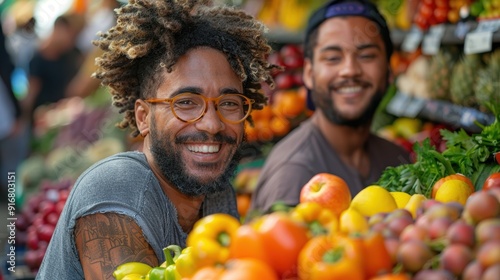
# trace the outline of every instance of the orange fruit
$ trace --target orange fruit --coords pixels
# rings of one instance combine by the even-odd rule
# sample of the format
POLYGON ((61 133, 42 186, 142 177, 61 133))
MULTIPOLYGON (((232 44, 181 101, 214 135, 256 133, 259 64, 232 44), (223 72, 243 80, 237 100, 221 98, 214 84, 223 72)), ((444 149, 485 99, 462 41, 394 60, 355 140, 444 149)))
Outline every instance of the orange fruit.
POLYGON ((449 180, 460 180, 468 184, 471 192, 475 192, 475 187, 471 180, 469 178, 462 174, 458 173, 450 175, 444 177, 440 179, 433 185, 431 197, 435 198, 437 192, 443 183, 449 180))
POLYGON ((262 120, 270 120, 273 116, 274 114, 270 105, 266 105, 260 110, 252 110, 251 114, 252 118, 254 121, 255 122, 262 120))
POLYGON ((274 135, 273 131, 271 129, 270 124, 268 120, 261 120, 263 121, 256 122, 255 125, 258 140, 262 142, 267 142, 273 139, 274 135))
POLYGON ((290 131, 291 125, 289 120, 285 118, 276 116, 270 120, 270 128, 274 134, 274 136, 280 137, 285 135, 290 131))
POLYGON ((236 195, 237 201, 237 210, 239 214, 241 217, 245 217, 247 213, 251 203, 251 198, 250 194, 244 194, 240 193, 236 195))
POLYGON ((305 111, 306 105, 305 99, 296 91, 290 90, 288 91, 280 91, 276 92, 274 108, 275 106, 277 113, 284 117, 291 118, 297 117, 299 115, 304 111, 305 111))
POLYGON ((258 141, 258 132, 254 123, 254 126, 252 126, 249 122, 245 122, 245 128, 246 138, 248 142, 254 142, 258 141))
POLYGON ((468 198, 473 192, 470 187, 467 183, 461 180, 454 179, 450 180, 444 182, 436 192, 435 200, 446 203, 447 202, 458 202, 464 206, 468 198))

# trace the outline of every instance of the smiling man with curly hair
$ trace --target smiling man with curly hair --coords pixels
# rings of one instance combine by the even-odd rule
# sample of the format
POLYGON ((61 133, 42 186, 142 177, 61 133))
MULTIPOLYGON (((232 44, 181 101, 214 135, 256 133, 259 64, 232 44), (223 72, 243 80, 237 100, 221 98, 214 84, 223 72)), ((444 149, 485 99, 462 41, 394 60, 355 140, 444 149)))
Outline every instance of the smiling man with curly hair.
POLYGON ((156 266, 165 261, 161 249, 175 243, 184 248, 187 235, 197 220, 212 213, 226 213, 237 217, 235 194, 229 181, 238 162, 240 145, 244 140, 244 122, 249 120, 251 109, 260 109, 268 102, 261 89, 262 82, 273 86, 271 71, 278 67, 268 63, 266 59, 271 50, 264 36, 265 27, 243 11, 223 6, 212 6, 209 1, 183 0, 132 0, 117 11, 117 24, 101 36, 95 43, 104 52, 96 61, 98 68, 94 76, 110 89, 114 104, 124 116, 118 127, 130 128, 133 136, 142 135, 144 139, 143 152, 125 152, 107 158, 93 165, 78 178, 59 221, 36 279, 113 279, 112 272, 123 262, 137 261, 156 266))

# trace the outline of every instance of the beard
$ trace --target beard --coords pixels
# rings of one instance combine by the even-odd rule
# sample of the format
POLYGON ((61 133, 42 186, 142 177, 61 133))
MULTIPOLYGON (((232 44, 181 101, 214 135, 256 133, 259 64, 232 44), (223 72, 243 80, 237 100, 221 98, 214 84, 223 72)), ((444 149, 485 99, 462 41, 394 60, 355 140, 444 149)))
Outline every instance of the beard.
MULTIPOLYGON (((153 118, 153 123, 151 131, 151 147, 150 151, 162 174, 178 191, 188 196, 194 197, 202 195, 206 195, 226 190, 241 158, 241 153, 240 149, 241 145, 235 146, 234 153, 222 174, 208 182, 201 182, 207 180, 204 178, 197 178, 189 174, 186 165, 182 160, 181 151, 175 145, 182 144, 188 140, 193 141, 207 141, 210 137, 205 133, 200 133, 176 137, 173 145, 170 139, 170 133, 161 138, 157 133, 156 125, 153 118)), ((219 134, 215 134, 214 140, 233 145, 237 143, 236 139, 219 134)), ((211 167, 202 165, 198 167, 208 169, 211 167)))
MULTIPOLYGON (((331 122, 338 125, 346 126, 355 128, 363 126, 370 125, 377 108, 381 101, 385 92, 381 90, 377 90, 374 95, 371 99, 368 106, 364 110, 361 115, 355 118, 347 118, 343 116, 339 110, 335 108, 335 105, 332 97, 330 93, 332 89, 330 88, 325 92, 322 91, 317 89, 312 90, 312 96, 315 107, 320 109, 325 117, 331 122)), ((363 84, 363 82, 353 81, 358 84, 363 84)))

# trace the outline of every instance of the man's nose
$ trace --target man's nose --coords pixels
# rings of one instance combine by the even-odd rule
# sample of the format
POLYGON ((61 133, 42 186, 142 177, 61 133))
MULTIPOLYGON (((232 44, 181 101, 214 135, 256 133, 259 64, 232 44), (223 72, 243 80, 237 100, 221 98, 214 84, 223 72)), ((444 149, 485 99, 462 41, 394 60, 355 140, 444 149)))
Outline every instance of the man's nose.
POLYGON ((225 128, 225 124, 221 119, 218 113, 217 112, 214 102, 209 101, 211 102, 208 102, 206 111, 202 118, 195 123, 196 128, 202 131, 204 131, 210 134, 214 135, 221 131, 225 128))
POLYGON ((362 70, 361 66, 359 62, 356 58, 352 56, 347 56, 344 60, 341 66, 340 75, 340 76, 347 77, 355 77, 360 75, 362 71, 362 70))

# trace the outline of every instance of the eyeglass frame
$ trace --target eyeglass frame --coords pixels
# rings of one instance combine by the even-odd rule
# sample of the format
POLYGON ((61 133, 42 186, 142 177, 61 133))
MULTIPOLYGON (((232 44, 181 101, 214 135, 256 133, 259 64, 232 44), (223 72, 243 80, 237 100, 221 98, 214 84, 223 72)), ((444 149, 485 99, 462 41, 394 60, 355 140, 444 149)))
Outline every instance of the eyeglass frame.
POLYGON ((242 94, 238 93, 233 93, 223 94, 217 97, 207 97, 202 95, 189 92, 185 92, 170 98, 151 98, 143 100, 148 103, 155 104, 161 103, 164 104, 169 104, 171 111, 176 118, 181 121, 187 123, 193 123, 201 119, 205 115, 207 111, 209 106, 208 102, 214 102, 214 106, 217 114, 222 121, 232 124, 238 124, 246 120, 250 116, 252 109, 252 105, 256 101, 242 94), (176 113, 172 102, 184 96, 189 94, 198 96, 203 99, 205 103, 205 107, 201 114, 196 118, 192 120, 184 120, 179 117, 176 113), (248 109, 245 115, 241 120, 237 121, 232 121, 224 117, 222 113, 218 109, 217 105, 220 99, 229 95, 239 96, 242 97, 244 101, 244 105, 248 105, 248 109))

